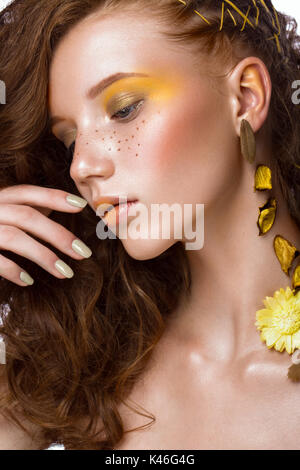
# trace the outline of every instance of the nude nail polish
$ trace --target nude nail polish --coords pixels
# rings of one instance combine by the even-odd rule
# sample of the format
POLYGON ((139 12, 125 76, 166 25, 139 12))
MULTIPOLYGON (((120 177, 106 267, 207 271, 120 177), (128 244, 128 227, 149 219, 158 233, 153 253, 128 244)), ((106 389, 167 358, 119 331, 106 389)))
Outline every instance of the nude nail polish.
POLYGON ((80 207, 84 208, 87 204, 88 203, 86 200, 75 195, 69 194, 66 198, 67 202, 72 205, 76 207, 80 207))
POLYGON ((58 271, 66 277, 68 278, 72 278, 74 276, 74 272, 73 271, 66 263, 61 260, 58 260, 55 262, 55 266, 58 271))
POLYGON ((72 242, 72 249, 77 253, 86 258, 89 258, 92 254, 92 252, 88 246, 84 244, 81 240, 77 239, 72 242))
POLYGON ((20 274, 20 280, 28 285, 32 285, 34 282, 33 278, 26 272, 22 271, 20 274))

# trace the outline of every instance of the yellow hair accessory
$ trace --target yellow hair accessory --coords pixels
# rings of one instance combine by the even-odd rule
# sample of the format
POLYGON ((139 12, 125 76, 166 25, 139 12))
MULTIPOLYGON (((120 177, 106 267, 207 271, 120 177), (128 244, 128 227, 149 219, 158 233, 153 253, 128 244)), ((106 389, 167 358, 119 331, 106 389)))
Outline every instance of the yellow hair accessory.
MULTIPOLYGON (((264 0, 252 0, 251 4, 248 7, 246 14, 241 11, 235 4, 232 0, 219 0, 222 1, 221 10, 220 28, 218 29, 221 31, 223 27, 225 14, 227 11, 233 21, 235 26, 237 26, 237 22, 233 14, 229 8, 230 6, 234 11, 240 15, 243 20, 243 24, 240 31, 243 31, 247 22, 254 29, 258 24, 260 12, 259 8, 258 3, 260 3, 270 17, 272 22, 273 27, 277 30, 272 37, 267 38, 267 40, 275 39, 277 48, 279 53, 281 53, 281 48, 279 40, 280 30, 280 26, 276 9, 272 4, 273 9, 274 17, 273 17, 272 13, 266 4, 264 0), (252 7, 256 9, 255 25, 253 25, 248 16, 252 7), (225 9, 225 2, 229 7, 225 9)), ((192 10, 204 21, 208 24, 211 24, 208 19, 197 10, 192 10)), ((186 6, 187 2, 184 0, 177 0, 182 4, 186 6)))

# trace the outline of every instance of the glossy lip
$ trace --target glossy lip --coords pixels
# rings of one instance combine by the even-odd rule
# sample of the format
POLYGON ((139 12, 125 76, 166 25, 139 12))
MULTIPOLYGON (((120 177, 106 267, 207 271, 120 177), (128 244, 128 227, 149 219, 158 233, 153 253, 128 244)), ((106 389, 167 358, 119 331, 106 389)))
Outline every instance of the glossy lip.
POLYGON ((103 196, 95 201, 93 204, 93 205, 96 211, 97 210, 99 206, 103 204, 112 205, 116 206, 117 205, 120 203, 120 199, 126 199, 126 203, 127 202, 137 201, 137 198, 133 196, 133 197, 126 195, 119 195, 117 196, 103 196))
POLYGON ((112 216, 116 225, 118 225, 120 221, 125 220, 128 215, 129 208, 134 205, 139 203, 138 199, 133 201, 128 201, 127 203, 123 203, 115 205, 114 209, 113 209, 109 211, 102 217, 109 225, 110 220, 109 220, 112 216), (108 216, 108 220, 105 220, 107 218, 108 216))

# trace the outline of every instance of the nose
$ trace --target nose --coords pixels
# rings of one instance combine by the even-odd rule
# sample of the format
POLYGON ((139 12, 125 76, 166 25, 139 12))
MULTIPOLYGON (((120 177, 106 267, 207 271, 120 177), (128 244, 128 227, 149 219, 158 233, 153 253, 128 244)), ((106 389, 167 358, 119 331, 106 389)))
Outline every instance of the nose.
POLYGON ((88 141, 75 145, 74 153, 72 163, 70 167, 70 177, 78 184, 83 184, 93 177, 97 177, 108 178, 112 176, 115 170, 114 162, 113 161, 106 150, 100 147, 99 143, 88 141))

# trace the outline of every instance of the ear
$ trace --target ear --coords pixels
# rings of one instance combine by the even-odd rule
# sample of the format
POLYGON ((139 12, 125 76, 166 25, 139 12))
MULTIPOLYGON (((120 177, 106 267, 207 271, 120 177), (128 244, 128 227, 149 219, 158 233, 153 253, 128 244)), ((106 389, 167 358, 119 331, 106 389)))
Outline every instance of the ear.
POLYGON ((228 82, 232 107, 232 115, 235 128, 238 136, 240 136, 240 129, 242 120, 245 119, 251 124, 254 132, 257 132, 262 126, 267 117, 270 104, 272 89, 272 82, 267 68, 262 60, 255 56, 253 57, 248 57, 240 61, 234 68, 228 77, 228 82))

